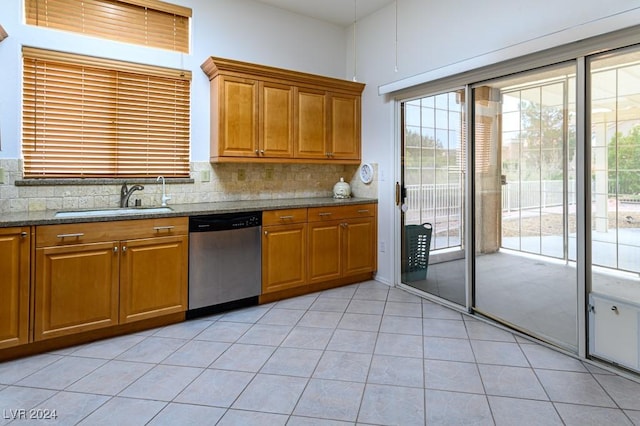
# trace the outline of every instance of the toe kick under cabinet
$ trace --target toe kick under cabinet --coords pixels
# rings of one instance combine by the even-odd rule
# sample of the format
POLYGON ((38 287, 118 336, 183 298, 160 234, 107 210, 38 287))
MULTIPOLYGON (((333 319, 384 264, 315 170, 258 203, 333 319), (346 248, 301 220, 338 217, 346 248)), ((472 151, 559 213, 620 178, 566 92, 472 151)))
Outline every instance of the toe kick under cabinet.
POLYGON ((162 218, 108 222, 36 226, 34 337, 35 341, 58 337, 132 322, 185 311, 187 306, 188 218, 162 218))
POLYGON ((262 263, 263 275, 261 303, 265 303, 279 299, 370 279, 377 268, 376 250, 377 242, 377 205, 373 203, 285 210, 263 212, 262 263))

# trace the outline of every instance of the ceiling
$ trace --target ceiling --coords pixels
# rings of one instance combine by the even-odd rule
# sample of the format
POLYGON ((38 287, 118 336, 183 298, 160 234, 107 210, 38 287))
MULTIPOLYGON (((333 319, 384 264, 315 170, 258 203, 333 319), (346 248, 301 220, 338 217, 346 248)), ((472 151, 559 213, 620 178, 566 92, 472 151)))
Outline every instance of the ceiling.
POLYGON ((341 26, 346 27, 354 22, 354 15, 357 20, 365 17, 382 8, 394 2, 396 0, 256 0, 262 3, 268 4, 298 14, 329 22, 341 26))

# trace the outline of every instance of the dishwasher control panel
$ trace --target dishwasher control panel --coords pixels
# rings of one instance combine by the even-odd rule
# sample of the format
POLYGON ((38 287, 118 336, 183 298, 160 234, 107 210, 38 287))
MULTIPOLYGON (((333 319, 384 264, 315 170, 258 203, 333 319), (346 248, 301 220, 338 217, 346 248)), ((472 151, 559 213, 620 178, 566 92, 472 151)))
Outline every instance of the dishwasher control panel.
POLYGON ((189 232, 205 232, 218 231, 256 227, 261 226, 262 222, 262 212, 245 212, 243 213, 231 213, 207 215, 190 217, 189 224, 189 232))

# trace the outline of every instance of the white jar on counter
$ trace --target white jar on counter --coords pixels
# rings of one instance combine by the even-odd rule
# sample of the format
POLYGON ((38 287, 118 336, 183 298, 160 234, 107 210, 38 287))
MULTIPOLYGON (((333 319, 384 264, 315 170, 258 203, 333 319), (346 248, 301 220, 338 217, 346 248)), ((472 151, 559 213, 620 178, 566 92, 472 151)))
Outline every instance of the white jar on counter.
POLYGON ((345 182, 343 177, 341 177, 339 182, 334 185, 333 192, 333 197, 337 199, 343 199, 351 197, 351 189, 349 183, 345 182))

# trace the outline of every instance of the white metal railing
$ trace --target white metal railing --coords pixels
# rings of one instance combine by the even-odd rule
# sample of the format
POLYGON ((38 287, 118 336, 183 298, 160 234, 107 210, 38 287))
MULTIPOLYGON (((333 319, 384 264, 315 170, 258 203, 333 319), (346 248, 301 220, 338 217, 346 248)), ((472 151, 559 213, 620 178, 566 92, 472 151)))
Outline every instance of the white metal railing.
POLYGON ((407 224, 415 224, 426 221, 433 225, 433 233, 431 245, 431 250, 457 247, 461 245, 463 193, 463 189, 460 184, 418 184, 406 186, 406 200, 408 208, 405 218, 407 224))
MULTIPOLYGON (((423 216, 436 218, 456 216, 461 214, 463 190, 460 184, 419 184, 406 186, 407 205, 409 210, 421 212, 423 216)), ((525 181, 508 183, 502 187, 502 211, 509 211, 532 208, 543 208, 564 205, 564 189, 562 180, 546 180, 544 181, 525 181)), ((568 205, 576 204, 576 192, 570 189, 575 187, 575 181, 571 179, 568 183, 568 205)))
MULTIPOLYGON (((502 187, 502 210, 507 212, 515 210, 535 208, 542 208, 560 206, 564 205, 564 188, 562 180, 545 180, 541 181, 530 181, 512 182, 508 183, 502 187)), ((568 183, 568 205, 576 204, 576 196, 575 191, 571 189, 575 187, 575 181, 571 179, 568 183)))
POLYGON ((422 212, 423 216, 436 218, 441 217, 460 216, 461 212, 463 189, 460 184, 419 184, 417 185, 406 185, 406 191, 407 205, 410 210, 422 212))

